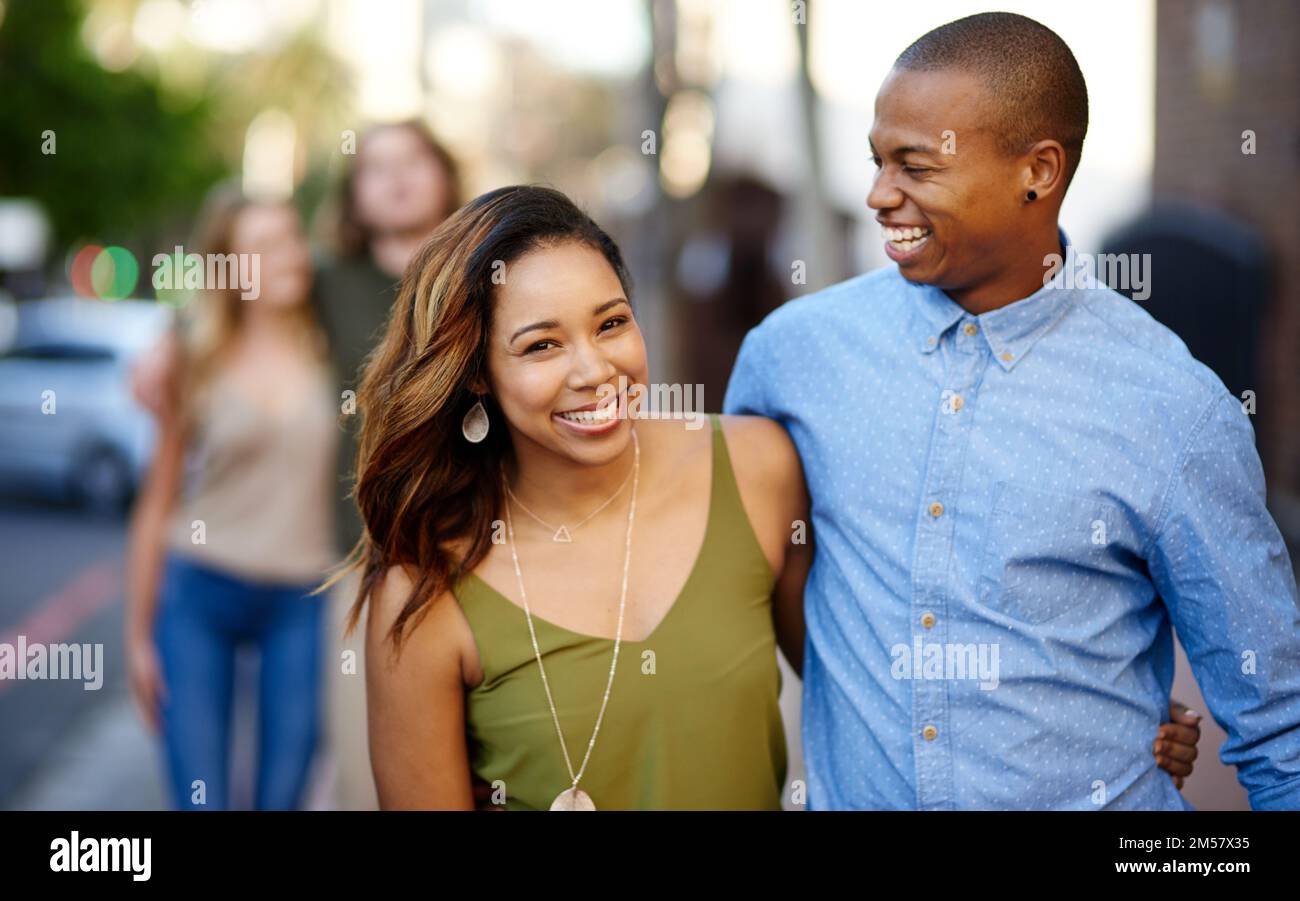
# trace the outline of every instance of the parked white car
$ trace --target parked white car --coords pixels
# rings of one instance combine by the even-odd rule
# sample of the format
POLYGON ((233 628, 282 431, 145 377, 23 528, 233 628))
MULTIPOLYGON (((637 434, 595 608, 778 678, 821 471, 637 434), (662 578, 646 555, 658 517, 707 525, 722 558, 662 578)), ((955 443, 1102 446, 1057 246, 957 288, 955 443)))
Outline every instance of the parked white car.
POLYGON ((151 301, 105 301, 75 297, 21 302, 11 307, 7 340, 0 355, 0 488, 78 501, 98 512, 121 511, 132 498, 152 454, 156 436, 153 418, 132 398, 128 385, 129 368, 135 357, 152 346, 170 322, 171 308, 151 301))

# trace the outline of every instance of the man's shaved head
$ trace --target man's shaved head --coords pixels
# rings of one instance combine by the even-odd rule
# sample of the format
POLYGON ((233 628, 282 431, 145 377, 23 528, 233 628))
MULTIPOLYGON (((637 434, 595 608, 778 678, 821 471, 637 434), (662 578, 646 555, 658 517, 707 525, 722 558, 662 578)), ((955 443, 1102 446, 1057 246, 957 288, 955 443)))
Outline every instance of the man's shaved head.
POLYGON ((1083 75, 1070 49, 1056 33, 1028 17, 995 11, 969 16, 935 28, 906 48, 894 63, 897 69, 914 71, 963 70, 979 77, 986 86, 993 106, 988 112, 996 120, 988 124, 1002 151, 1009 155, 1022 153, 1039 140, 1052 139, 1061 143, 1067 156, 1066 186, 1078 167, 1088 123, 1087 93, 1083 75))

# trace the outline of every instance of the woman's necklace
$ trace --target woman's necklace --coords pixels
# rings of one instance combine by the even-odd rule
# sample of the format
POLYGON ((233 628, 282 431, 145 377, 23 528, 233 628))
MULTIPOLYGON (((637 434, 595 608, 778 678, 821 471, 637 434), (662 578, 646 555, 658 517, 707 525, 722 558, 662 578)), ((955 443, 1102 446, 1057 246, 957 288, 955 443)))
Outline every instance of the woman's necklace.
POLYGON ((632 477, 631 471, 628 475, 612 495, 580 521, 570 528, 563 524, 555 526, 541 518, 524 504, 507 485, 505 491, 514 502, 526 513, 544 527, 553 531, 552 541, 560 543, 572 543, 571 534, 603 510, 619 495, 632 477))
MULTIPOLYGON (((632 487, 625 543, 625 556, 620 594, 619 612, 611 666, 602 702, 591 738, 579 770, 574 772, 541 656, 516 550, 509 501, 506 505, 506 521, 513 564, 535 654, 554 724, 572 784, 555 798, 550 810, 596 810, 588 794, 577 787, 584 773, 601 726, 612 686, 621 642, 628 578, 639 473, 640 451, 635 429, 631 434, 634 451, 634 462, 631 475, 632 487)), ((505 484, 504 469, 501 475, 505 484)))

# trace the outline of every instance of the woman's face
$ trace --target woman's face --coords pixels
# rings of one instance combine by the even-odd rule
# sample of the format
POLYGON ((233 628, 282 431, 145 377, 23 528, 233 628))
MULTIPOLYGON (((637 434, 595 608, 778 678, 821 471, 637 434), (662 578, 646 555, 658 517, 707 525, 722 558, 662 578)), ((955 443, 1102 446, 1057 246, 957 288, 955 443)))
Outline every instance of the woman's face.
POLYGON ((238 256, 240 271, 255 274, 260 284, 258 298, 246 301, 280 307, 291 307, 305 302, 309 294, 312 276, 310 250, 302 230, 299 216, 291 206, 277 204, 255 204, 246 207, 237 215, 232 232, 231 248, 238 256), (257 266, 248 264, 255 254, 257 266))
POLYGON ((357 216, 368 229, 382 233, 395 233, 432 230, 438 223, 446 207, 449 186, 442 165, 417 134, 405 127, 386 127, 367 136, 360 150, 353 187, 357 216))
POLYGON ((505 415, 517 452, 530 444, 586 465, 598 465, 617 459, 630 441, 631 420, 616 415, 621 402, 626 410, 627 391, 633 384, 646 384, 648 378, 645 345, 620 281, 603 254, 583 243, 568 241, 529 252, 506 267, 504 282, 496 288, 493 325, 489 339, 488 364, 491 393, 505 415))

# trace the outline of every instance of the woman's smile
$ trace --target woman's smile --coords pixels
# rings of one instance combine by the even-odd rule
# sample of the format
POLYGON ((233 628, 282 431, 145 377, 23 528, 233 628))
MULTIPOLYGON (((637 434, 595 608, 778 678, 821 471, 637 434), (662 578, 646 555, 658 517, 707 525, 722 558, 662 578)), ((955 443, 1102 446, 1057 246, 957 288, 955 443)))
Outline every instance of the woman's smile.
POLYGON ((624 400, 624 394, 618 394, 604 404, 592 403, 562 411, 555 411, 551 418, 571 431, 584 436, 600 436, 615 431, 622 417, 619 415, 620 405, 624 400))

